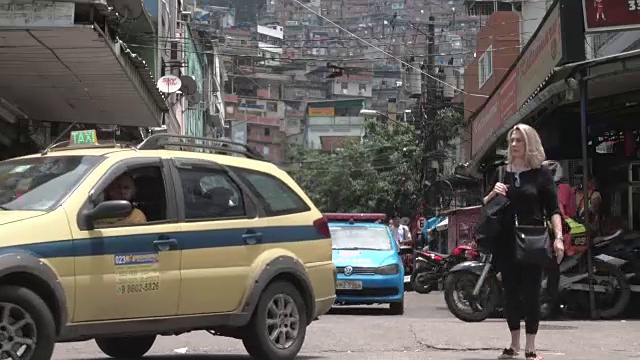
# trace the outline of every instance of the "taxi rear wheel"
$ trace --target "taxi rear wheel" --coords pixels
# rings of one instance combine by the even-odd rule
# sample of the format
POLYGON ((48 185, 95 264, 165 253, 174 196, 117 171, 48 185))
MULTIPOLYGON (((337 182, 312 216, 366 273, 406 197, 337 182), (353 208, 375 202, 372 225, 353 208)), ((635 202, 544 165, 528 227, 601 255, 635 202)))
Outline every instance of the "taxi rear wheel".
POLYGON ((300 294, 294 286, 287 282, 275 282, 268 286, 261 296, 259 301, 244 334, 243 343, 247 351, 254 359, 265 360, 291 360, 295 358, 302 346, 306 335, 307 319, 305 304, 300 294))
POLYGON ((36 294, 28 289, 16 286, 0 286, 0 359, 50 359, 54 350, 56 335, 54 318, 46 303, 36 294))
POLYGON ((110 338, 99 338, 95 339, 97 345, 103 353, 113 358, 130 359, 143 357, 151 348, 155 342, 156 336, 154 335, 147 336, 114 337, 110 338))

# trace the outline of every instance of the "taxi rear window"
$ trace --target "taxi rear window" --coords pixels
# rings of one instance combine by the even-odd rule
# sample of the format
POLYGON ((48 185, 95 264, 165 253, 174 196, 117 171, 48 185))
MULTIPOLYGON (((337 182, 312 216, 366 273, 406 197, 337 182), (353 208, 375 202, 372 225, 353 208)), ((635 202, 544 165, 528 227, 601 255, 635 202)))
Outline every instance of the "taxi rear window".
POLYGON ((103 156, 47 156, 8 160, 0 162, 0 211, 21 210, 48 211, 58 206, 77 186, 104 158, 103 156))

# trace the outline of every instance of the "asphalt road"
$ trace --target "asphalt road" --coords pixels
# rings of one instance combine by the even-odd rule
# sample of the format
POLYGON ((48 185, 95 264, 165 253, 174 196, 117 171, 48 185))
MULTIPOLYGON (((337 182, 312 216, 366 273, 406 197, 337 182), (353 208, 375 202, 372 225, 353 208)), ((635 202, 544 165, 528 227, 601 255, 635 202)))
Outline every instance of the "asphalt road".
MULTIPOLYGON (((402 360, 434 359, 481 360, 496 359, 500 349, 507 345, 508 333, 504 320, 495 319, 475 324, 464 323, 452 317, 446 308, 440 292, 427 295, 407 293, 405 316, 388 316, 382 308, 340 308, 323 317, 309 328, 305 344, 298 360, 365 360, 369 359, 402 360)), ((589 322, 579 321, 560 321, 541 324, 539 346, 545 359, 616 360, 640 358, 640 322, 634 320, 618 321, 589 322)), ((156 360, 249 360, 240 341, 212 336, 203 331, 175 337, 162 337, 157 340, 147 359, 156 360)), ((93 341, 79 343, 59 344, 53 357, 58 360, 84 360, 105 359, 93 341)))

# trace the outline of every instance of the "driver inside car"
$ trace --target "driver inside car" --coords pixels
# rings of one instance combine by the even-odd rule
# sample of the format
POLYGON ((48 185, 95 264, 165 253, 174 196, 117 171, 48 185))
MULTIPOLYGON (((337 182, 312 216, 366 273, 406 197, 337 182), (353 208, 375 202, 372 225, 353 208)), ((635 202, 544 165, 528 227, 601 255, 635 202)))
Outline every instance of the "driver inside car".
MULTIPOLYGON (((128 174, 126 173, 121 175, 117 178, 105 189, 104 193, 105 201, 125 200, 131 202, 135 194, 136 189, 134 179, 128 174)), ((131 214, 125 218, 111 219, 105 219, 97 221, 95 225, 125 226, 143 224, 147 222, 146 216, 140 209, 133 207, 131 214)))

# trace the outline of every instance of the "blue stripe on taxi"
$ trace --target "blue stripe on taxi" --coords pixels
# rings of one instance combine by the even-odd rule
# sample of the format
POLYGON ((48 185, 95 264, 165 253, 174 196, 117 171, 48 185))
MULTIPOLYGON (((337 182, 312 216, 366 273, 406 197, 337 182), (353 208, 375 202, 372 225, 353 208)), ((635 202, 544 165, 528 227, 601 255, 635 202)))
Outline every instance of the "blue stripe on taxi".
MULTIPOLYGON (((247 232, 246 228, 234 229, 166 233, 154 233, 112 237, 100 237, 74 240, 65 240, 8 247, 0 247, 0 253, 7 252, 18 249, 32 253, 41 258, 48 258, 94 256, 124 253, 140 253, 157 251, 154 247, 153 241, 158 240, 160 235, 164 238, 175 238, 178 242, 177 250, 189 250, 207 248, 238 246, 248 246, 241 236, 247 232)), ((275 227, 251 228, 256 232, 263 233, 263 240, 257 245, 266 244, 319 240, 323 238, 313 226, 273 226, 275 227)))

